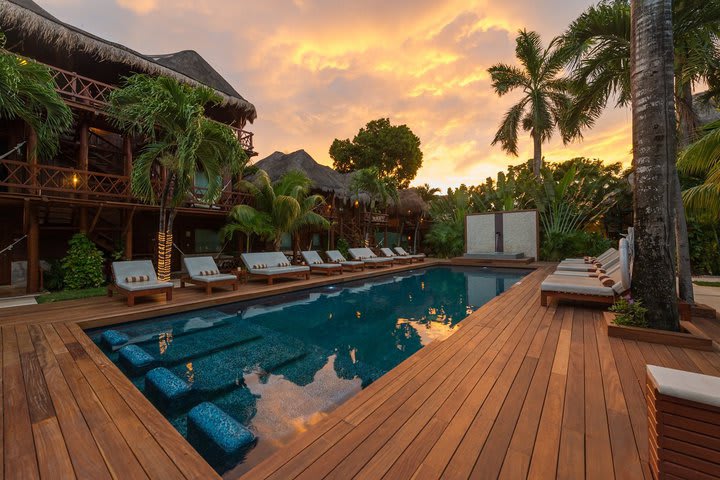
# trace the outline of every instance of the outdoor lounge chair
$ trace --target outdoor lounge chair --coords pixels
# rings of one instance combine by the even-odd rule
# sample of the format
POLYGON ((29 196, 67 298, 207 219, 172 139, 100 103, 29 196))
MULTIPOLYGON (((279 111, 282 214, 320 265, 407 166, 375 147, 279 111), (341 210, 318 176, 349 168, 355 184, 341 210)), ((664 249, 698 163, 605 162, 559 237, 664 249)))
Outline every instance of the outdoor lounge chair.
POLYGON ((334 274, 342 274, 343 270, 343 266, 338 263, 328 263, 323 261, 319 254, 315 251, 302 251, 301 254, 305 262, 310 268, 310 272, 321 273, 328 276, 334 274))
POLYGON ((238 280, 236 275, 220 273, 219 269, 213 258, 209 256, 203 256, 201 257, 183 257, 183 263, 188 273, 187 276, 181 277, 181 288, 185 288, 185 284, 190 284, 204 286, 207 295, 211 295, 213 287, 231 286, 234 291, 238 288, 238 280))
POLYGON ((261 252, 257 253, 245 253, 241 254, 241 258, 247 269, 250 277, 267 278, 268 285, 272 285, 275 278, 300 278, 309 279, 310 268, 307 266, 301 266, 291 265, 284 254, 280 252, 261 252))
POLYGON ((127 297, 127 306, 134 306, 136 297, 165 294, 167 302, 172 300, 173 282, 162 282, 158 280, 151 260, 136 260, 134 261, 121 261, 112 263, 112 267, 113 283, 108 286, 108 296, 112 298, 114 291, 127 297))
POLYGON ((572 276, 557 274, 551 274, 541 283, 541 306, 547 306, 549 298, 563 299, 606 304, 613 304, 617 296, 621 296, 630 290, 631 279, 630 274, 630 266, 631 262, 627 240, 623 238, 619 243, 619 268, 613 269, 610 273, 595 277, 572 276))
POLYGON ((596 278, 603 274, 610 275, 620 268, 619 259, 618 261, 612 264, 608 264, 607 268, 598 269, 590 271, 579 271, 557 270, 552 274, 556 275, 570 276, 581 277, 587 277, 585 278, 595 277, 596 278))
POLYGON ((380 248, 381 253, 383 254, 385 258, 390 258, 394 259, 396 263, 403 264, 408 264, 412 263, 413 259, 407 256, 402 256, 398 255, 389 248, 385 247, 386 248, 380 248))
POLYGON ((370 248, 351 248, 347 250, 353 260, 363 261, 367 267, 376 268, 393 265, 395 261, 391 258, 387 258, 379 257, 375 254, 374 254, 370 248))
POLYGON ((612 247, 596 257, 572 258, 562 260, 561 264, 572 263, 600 263, 617 254, 617 249, 612 247))
POLYGON ((404 250, 404 248, 397 246, 399 247, 394 247, 395 252, 400 256, 403 257, 408 257, 418 262, 422 262, 426 259, 426 255, 422 253, 418 254, 411 254, 404 250))
POLYGON ((608 255, 592 263, 561 262, 558 266, 556 270, 575 271, 594 271, 599 268, 608 270, 607 269, 616 264, 619 263, 620 259, 619 253, 616 252, 608 255))
POLYGON ((346 260, 345 258, 339 250, 327 250, 326 254, 330 262, 335 263, 342 265, 343 269, 350 271, 360 271, 364 270, 365 263, 361 261, 346 260))

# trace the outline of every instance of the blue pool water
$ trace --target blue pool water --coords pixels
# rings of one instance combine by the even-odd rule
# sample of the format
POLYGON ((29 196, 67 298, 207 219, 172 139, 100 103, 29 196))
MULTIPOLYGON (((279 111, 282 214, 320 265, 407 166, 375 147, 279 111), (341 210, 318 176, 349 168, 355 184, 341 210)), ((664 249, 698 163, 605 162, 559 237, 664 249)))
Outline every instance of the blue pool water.
POLYGON ((228 462, 209 459, 218 471, 243 472, 272 451, 287 443, 293 436, 321 420, 328 412, 432 341, 448 337, 466 316, 520 280, 528 271, 443 266, 419 269, 250 301, 231 304, 90 331, 89 335, 146 396, 145 371, 128 371, 119 360, 118 350, 107 347, 100 341, 103 331, 112 330, 125 334, 134 345, 153 357, 152 367, 164 366, 191 387, 191 393, 184 401, 168 405, 155 400, 156 406, 183 435, 187 435, 187 413, 194 406, 208 400, 253 432, 259 439, 243 455, 228 462))

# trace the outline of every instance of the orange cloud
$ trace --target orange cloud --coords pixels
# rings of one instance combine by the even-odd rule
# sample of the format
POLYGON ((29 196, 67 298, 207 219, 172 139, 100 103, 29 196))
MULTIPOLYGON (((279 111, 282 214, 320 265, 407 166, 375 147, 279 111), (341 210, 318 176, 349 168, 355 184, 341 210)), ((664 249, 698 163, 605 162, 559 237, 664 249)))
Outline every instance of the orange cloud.
MULTIPOLYGON (((442 186, 478 183, 509 165, 524 161, 532 155, 529 137, 522 134, 519 158, 510 157, 490 143, 503 114, 512 103, 512 98, 499 98, 492 92, 486 69, 497 61, 514 62, 514 36, 520 27, 539 31, 546 43, 594 0, 559 0, 500 2, 485 0, 367 0, 360 2, 345 0, 267 0, 259 2, 168 0, 117 0, 113 3, 84 0, 48 0, 55 16, 143 52, 158 53, 195 48, 247 98, 256 105, 259 117, 252 128, 260 158, 277 150, 289 151, 304 148, 319 161, 330 165, 328 149, 334 138, 352 137, 368 120, 389 116, 393 122, 408 124, 421 139, 426 160, 415 182, 442 186)), ((630 148, 629 117, 621 111, 605 114, 583 142, 564 146, 557 137, 543 147, 547 161, 559 161, 579 155, 627 162, 630 148)))

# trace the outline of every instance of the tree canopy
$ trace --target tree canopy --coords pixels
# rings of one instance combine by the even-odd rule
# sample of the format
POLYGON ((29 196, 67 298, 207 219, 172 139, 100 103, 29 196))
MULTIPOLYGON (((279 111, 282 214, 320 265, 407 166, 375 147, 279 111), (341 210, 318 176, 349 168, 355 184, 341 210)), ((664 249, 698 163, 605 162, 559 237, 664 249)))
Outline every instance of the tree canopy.
POLYGON ((423 154, 420 148, 421 141, 407 125, 391 125, 389 118, 381 118, 367 123, 352 140, 348 139, 343 140, 335 139, 330 148, 329 153, 333 161, 334 168, 339 172, 346 173, 366 168, 375 167, 382 176, 395 178, 400 188, 407 188, 416 175, 422 164, 423 154))

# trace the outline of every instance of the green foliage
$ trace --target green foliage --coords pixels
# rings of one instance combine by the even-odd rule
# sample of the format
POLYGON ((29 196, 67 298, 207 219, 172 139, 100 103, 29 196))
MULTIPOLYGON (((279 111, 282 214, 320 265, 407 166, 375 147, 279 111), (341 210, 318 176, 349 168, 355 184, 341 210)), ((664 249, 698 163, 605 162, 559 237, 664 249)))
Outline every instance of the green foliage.
MULTIPOLYGON (((563 132, 564 126, 562 115, 573 101, 568 93, 570 83, 560 77, 568 58, 566 52, 558 47, 558 39, 553 39, 547 48, 543 48, 539 33, 521 30, 516 39, 516 56, 522 67, 501 63, 494 65, 488 69, 492 82, 492 87, 500 97, 517 90, 522 92, 520 100, 507 111, 492 142, 492 146, 499 142, 505 152, 518 156, 518 132, 521 127, 523 131, 530 133, 539 146, 550 139, 556 126, 563 132)), ((542 160, 541 156, 536 158, 532 171, 539 177, 542 160)), ((568 137, 563 133, 564 140, 568 137)))
POLYGON ((611 240, 599 233, 578 230, 567 232, 556 232, 548 234, 544 234, 541 246, 541 258, 548 261, 559 261, 565 258, 580 257, 585 255, 596 256, 604 252, 612 246, 611 240))
MULTIPOLYGON (((567 138, 579 137, 581 129, 592 127, 610 100, 614 98, 617 108, 629 105, 631 97, 630 83, 630 48, 631 30, 630 0, 607 0, 590 7, 575 20, 561 37, 560 44, 570 55, 571 85, 574 101, 564 117, 567 138)), ((673 38, 675 50, 675 68, 676 90, 681 95, 685 87, 704 80, 716 94, 720 89, 720 78, 718 56, 718 44, 720 29, 720 0, 681 0, 673 2, 673 38)), ((677 105, 681 118, 695 115, 687 110, 686 101, 679 101, 677 105)))
POLYGON ((426 247, 437 257, 444 258, 461 255, 464 250, 464 225, 466 215, 475 211, 472 201, 470 192, 467 187, 462 186, 455 190, 448 189, 447 194, 432 201, 429 207, 429 214, 433 223, 424 238, 426 247))
POLYGON ((416 175, 422 164, 423 154, 420 149, 421 141, 407 125, 392 125, 388 118, 381 118, 367 123, 350 142, 349 138, 344 140, 334 139, 329 151, 335 170, 345 173, 372 167, 376 168, 382 177, 389 177, 394 179, 401 188, 407 188, 410 182, 416 175))
POLYGON ((690 248, 691 263, 694 275, 715 275, 720 273, 720 239, 718 233, 719 226, 717 222, 713 223, 701 222, 693 217, 688 217, 688 237, 690 248))
POLYGON ((511 167, 507 173, 498 172, 496 182, 489 176, 485 183, 471 189, 473 196, 473 205, 480 211, 507 211, 534 207, 535 197, 534 193, 537 189, 537 182, 525 164, 523 168, 511 167))
POLYGON ((336 243, 336 247, 345 258, 349 258, 349 251, 350 245, 348 241, 344 238, 342 237, 338 239, 336 243))
POLYGON ((324 217, 314 211, 318 207, 326 203, 321 195, 310 195, 311 180, 301 171, 289 171, 273 184, 265 171, 259 170, 252 181, 242 180, 239 187, 253 196, 255 202, 254 206, 246 205, 235 206, 230 212, 228 222, 222 233, 227 240, 237 231, 247 234, 255 234, 272 241, 274 248, 278 250, 284 233, 293 234, 303 229, 317 227, 326 229, 331 226, 324 217))
POLYGON ((50 269, 43 272, 43 284, 45 288, 50 291, 55 291, 62 290, 64 286, 64 272, 61 260, 54 260, 50 262, 50 269))
POLYGON ((614 323, 618 325, 647 328, 649 326, 646 316, 648 309, 643 307, 641 301, 632 299, 628 300, 624 298, 620 298, 608 310, 616 314, 614 323))
POLYGON ((62 261, 62 267, 64 274, 64 281, 65 287, 69 290, 77 290, 98 287, 105 283, 105 277, 103 272, 104 260, 102 253, 84 234, 75 234, 69 242, 69 249, 67 254, 62 261))
POLYGON ((20 57, 4 50, 6 39, 5 35, 0 31, 0 119, 21 119, 33 128, 38 136, 37 153, 44 158, 49 158, 57 153, 60 135, 68 129, 72 123, 72 113, 56 90, 56 84, 49 69, 43 65, 20 57))
POLYGON ((441 192, 440 188, 432 187, 427 183, 416 187, 414 187, 417 192, 420 196, 425 202, 430 202, 436 198, 436 194, 441 192))
POLYGON ((203 171, 208 181, 207 189, 201 196, 202 202, 211 203, 217 200, 223 188, 222 179, 225 173, 235 175, 240 174, 249 159, 232 129, 207 117, 206 109, 220 104, 221 99, 211 88, 190 86, 168 77, 158 77, 136 74, 126 79, 124 86, 111 92, 109 112, 116 126, 125 131, 148 138, 149 142, 134 162, 131 181, 133 194, 140 199, 174 208, 183 203, 194 189, 195 175, 203 171), (160 165, 168 170, 163 186, 157 191, 153 184, 161 178, 153 174, 160 165))
POLYGON ((360 198, 360 194, 366 194, 370 199, 370 210, 375 211, 377 207, 383 210, 387 207, 390 200, 398 202, 398 190, 397 181, 391 177, 383 177, 377 167, 370 167, 354 171, 351 176, 350 189, 354 194, 356 198, 360 198))
POLYGON ((90 288, 78 290, 63 290, 42 295, 36 298, 37 303, 41 304, 44 303, 50 303, 62 301, 98 297, 106 295, 107 291, 105 287, 96 287, 94 288, 90 288))
POLYGON ((689 213, 706 218, 711 221, 717 222, 720 218, 720 121, 716 121, 704 126, 702 137, 682 151, 678 160, 678 168, 680 172, 689 175, 701 176, 705 180, 702 184, 691 187, 683 191, 683 199, 689 213))

